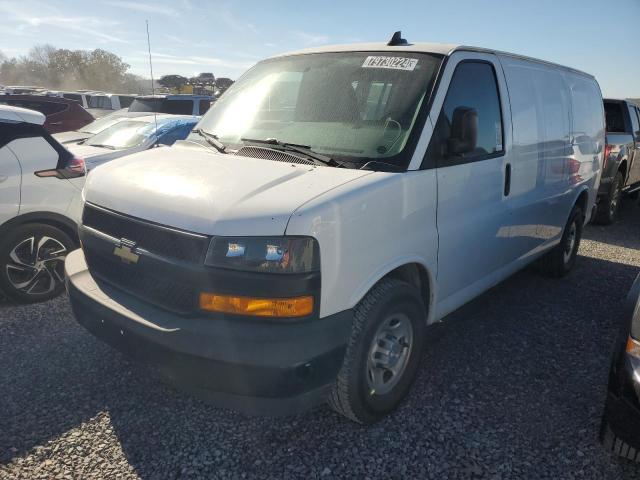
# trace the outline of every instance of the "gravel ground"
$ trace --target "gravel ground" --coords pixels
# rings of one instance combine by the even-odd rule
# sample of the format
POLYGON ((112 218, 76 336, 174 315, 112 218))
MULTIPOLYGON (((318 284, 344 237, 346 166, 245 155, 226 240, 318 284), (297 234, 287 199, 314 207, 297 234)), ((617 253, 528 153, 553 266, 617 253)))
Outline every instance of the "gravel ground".
POLYGON ((640 478, 640 466, 610 457, 596 441, 612 344, 617 331, 619 305, 640 268, 640 209, 627 207, 620 222, 611 227, 588 226, 576 269, 565 279, 549 280, 530 270, 521 272, 432 328, 427 355, 410 397, 395 414, 369 428, 357 426, 325 408, 291 418, 253 418, 216 408, 162 385, 151 371, 130 361, 93 338, 75 323, 66 298, 35 306, 15 307, 0 303, 0 478, 396 478, 623 479, 640 478))

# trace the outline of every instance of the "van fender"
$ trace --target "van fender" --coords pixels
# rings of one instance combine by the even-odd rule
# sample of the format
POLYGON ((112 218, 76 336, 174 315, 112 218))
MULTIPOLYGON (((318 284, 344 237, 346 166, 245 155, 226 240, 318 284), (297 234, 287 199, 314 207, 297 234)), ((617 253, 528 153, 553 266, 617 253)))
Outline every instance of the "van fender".
POLYGON ((435 321, 435 309, 437 264, 428 264, 422 256, 410 254, 398 257, 391 260, 374 270, 359 287, 354 290, 349 302, 350 308, 354 308, 374 286, 374 285, 391 272, 399 267, 410 264, 417 264, 424 268, 428 276, 429 300, 429 305, 425 305, 427 312, 427 326, 435 321))

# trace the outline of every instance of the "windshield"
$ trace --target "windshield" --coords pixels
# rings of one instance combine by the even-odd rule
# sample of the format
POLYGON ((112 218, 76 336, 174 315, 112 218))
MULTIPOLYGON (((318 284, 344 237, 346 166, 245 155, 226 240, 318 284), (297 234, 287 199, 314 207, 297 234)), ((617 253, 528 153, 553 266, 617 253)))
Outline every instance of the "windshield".
POLYGON ((114 114, 104 117, 100 118, 81 128, 82 132, 95 134, 116 123, 123 119, 121 116, 111 116, 114 114))
POLYGON ((312 147, 313 151, 352 163, 356 167, 375 160, 407 167, 410 155, 406 152, 420 108, 429 93, 441 60, 439 56, 410 52, 346 52, 302 55, 278 58, 261 62, 246 73, 225 92, 199 123, 198 128, 217 136, 227 147, 237 149, 250 142, 241 139, 270 139, 312 147))
POLYGON ((115 149, 122 149, 135 147, 143 144, 147 139, 153 135, 156 128, 154 122, 132 121, 120 121, 89 138, 85 143, 86 145, 105 146, 109 146, 115 149))
POLYGON ((129 112, 151 112, 172 114, 191 115, 193 111, 193 100, 189 99, 177 99, 155 98, 136 98, 129 107, 129 112))

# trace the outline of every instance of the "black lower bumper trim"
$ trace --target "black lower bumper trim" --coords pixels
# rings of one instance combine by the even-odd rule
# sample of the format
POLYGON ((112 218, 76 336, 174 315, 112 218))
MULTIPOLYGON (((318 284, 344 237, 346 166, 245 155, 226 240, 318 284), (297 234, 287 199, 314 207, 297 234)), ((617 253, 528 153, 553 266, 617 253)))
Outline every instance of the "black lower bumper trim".
POLYGON ((280 414, 303 410, 323 401, 328 389, 334 381, 343 360, 351 327, 352 311, 347 311, 327 317, 297 322, 248 318, 221 315, 198 318, 185 318, 155 307, 94 279, 88 271, 81 250, 67 256, 66 268, 68 292, 77 321, 97 337, 129 356, 157 367, 172 384, 202 396, 222 406, 259 414, 280 414))

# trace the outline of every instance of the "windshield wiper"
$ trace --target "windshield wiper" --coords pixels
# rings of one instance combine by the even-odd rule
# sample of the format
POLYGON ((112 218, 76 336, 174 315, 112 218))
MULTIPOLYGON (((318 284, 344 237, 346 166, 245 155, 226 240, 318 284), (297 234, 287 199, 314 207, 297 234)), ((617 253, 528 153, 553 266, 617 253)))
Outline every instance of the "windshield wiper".
POLYGON ((194 129, 193 132, 201 136, 212 146, 220 153, 226 153, 226 147, 223 143, 219 141, 218 136, 205 131, 201 129, 194 129))
POLYGON ((101 148, 105 148, 113 150, 116 150, 116 147, 112 145, 102 144, 87 144, 88 146, 92 146, 101 148))
POLYGON ((303 154, 308 158, 324 165, 335 167, 342 167, 343 165, 332 158, 318 153, 312 150, 310 146, 296 144, 292 143, 282 142, 274 138, 262 139, 241 138, 241 141, 256 144, 264 144, 278 147, 282 149, 303 154))

